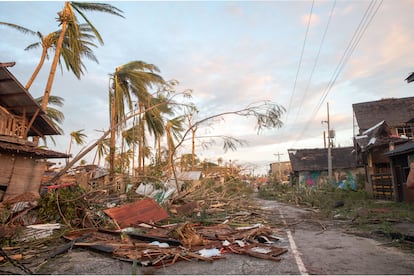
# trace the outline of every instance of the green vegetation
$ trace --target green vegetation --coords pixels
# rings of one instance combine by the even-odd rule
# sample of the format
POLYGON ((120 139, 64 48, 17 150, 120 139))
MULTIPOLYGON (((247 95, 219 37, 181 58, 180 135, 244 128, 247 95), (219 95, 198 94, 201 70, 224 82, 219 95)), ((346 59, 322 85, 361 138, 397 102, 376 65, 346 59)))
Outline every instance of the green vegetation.
POLYGON ((362 190, 356 191, 336 188, 333 186, 316 188, 314 187, 283 185, 274 183, 260 188, 259 197, 265 199, 274 200, 303 207, 314 208, 318 214, 328 219, 342 220, 349 221, 349 226, 353 228, 354 230, 372 235, 377 234, 395 239, 404 239, 395 227, 399 223, 414 223, 414 204, 403 202, 388 201, 375 199, 362 190))

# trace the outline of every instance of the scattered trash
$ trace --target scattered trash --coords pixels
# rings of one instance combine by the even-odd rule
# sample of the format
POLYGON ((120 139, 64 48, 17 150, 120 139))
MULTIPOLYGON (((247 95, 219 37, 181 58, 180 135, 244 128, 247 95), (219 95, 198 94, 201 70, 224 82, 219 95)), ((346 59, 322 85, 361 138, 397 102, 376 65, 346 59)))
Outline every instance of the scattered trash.
POLYGON ((220 256, 221 254, 219 249, 215 248, 210 248, 212 249, 202 249, 198 251, 198 252, 201 256, 209 258, 209 257, 220 256))

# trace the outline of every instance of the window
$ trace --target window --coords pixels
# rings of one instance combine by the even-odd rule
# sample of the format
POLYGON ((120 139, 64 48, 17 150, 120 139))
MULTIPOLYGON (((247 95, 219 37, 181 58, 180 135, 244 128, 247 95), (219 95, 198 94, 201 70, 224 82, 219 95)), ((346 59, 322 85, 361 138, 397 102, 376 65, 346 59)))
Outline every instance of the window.
POLYGON ((407 126, 403 127, 398 127, 397 130, 397 134, 400 136, 404 135, 408 137, 413 137, 412 127, 410 126, 407 126))

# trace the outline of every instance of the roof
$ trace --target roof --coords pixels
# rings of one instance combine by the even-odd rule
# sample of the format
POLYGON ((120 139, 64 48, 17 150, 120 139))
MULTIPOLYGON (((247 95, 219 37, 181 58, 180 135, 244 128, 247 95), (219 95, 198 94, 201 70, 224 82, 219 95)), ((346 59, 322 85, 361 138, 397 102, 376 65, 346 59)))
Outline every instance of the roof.
MULTIPOLYGON (((316 149, 289 149, 288 151, 290 160, 292 167, 292 171, 319 171, 328 170, 328 148, 318 148, 316 149)), ((341 169, 354 168, 358 167, 356 157, 356 153, 353 147, 343 147, 339 148, 331 148, 332 158, 332 169, 341 169)))
POLYGON ((411 121, 414 117, 414 97, 407 97, 405 98, 393 98, 383 99, 376 101, 353 104, 352 106, 360 131, 364 131, 372 127, 377 124, 383 120, 387 123, 388 126, 392 127, 404 125, 406 123, 411 121))
POLYGON ((408 83, 412 82, 413 80, 414 82, 414 72, 412 73, 405 79, 407 82, 408 83))
POLYGON ((15 154, 24 155, 39 159, 44 158, 65 158, 70 157, 70 155, 50 150, 39 148, 32 146, 23 144, 19 144, 2 141, 0 141, 0 153, 4 153, 15 154))
POLYGON ((386 153, 385 154, 385 155, 390 156, 402 155, 403 154, 414 152, 414 142, 409 142, 397 147, 393 150, 386 153))
POLYGON ((40 136, 35 130, 36 130, 43 135, 57 135, 61 133, 50 123, 45 114, 41 109, 41 107, 31 95, 6 67, 13 66, 15 63, 0 63, 0 105, 6 109, 12 114, 17 116, 21 116, 25 115, 29 122, 39 109, 40 111, 27 135, 30 136, 40 136))

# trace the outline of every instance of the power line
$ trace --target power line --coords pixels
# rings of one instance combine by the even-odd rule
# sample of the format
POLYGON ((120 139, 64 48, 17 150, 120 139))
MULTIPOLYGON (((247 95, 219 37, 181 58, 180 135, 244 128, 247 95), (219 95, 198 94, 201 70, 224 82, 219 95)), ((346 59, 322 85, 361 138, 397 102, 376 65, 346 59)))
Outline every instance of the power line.
POLYGON ((306 30, 305 37, 303 43, 300 57, 298 67, 295 78, 294 84, 287 111, 286 116, 286 121, 287 123, 288 119, 293 98, 295 93, 297 82, 297 81, 300 71, 303 58, 304 51, 306 43, 312 17, 314 5, 314 0, 312 2, 312 3, 306 30))
POLYGON ((359 24, 346 48, 331 78, 331 79, 323 93, 317 106, 310 117, 307 123, 303 129, 299 137, 302 137, 309 127, 311 121, 316 115, 326 98, 333 86, 346 63, 356 48, 366 30, 382 4, 383 0, 381 0, 377 7, 375 7, 377 1, 372 0, 369 5, 364 14, 359 24))
POLYGON ((333 3, 329 16, 323 35, 321 40, 316 58, 309 78, 307 84, 304 94, 302 97, 294 122, 296 122, 301 109, 305 98, 306 98, 314 72, 318 63, 323 44, 324 44, 325 38, 330 25, 330 24, 333 14, 336 4, 336 0, 333 3))
POLYGON ((376 0, 373 0, 368 7, 354 34, 343 55, 340 62, 337 67, 332 77, 330 82, 325 90, 323 95, 320 100, 319 104, 315 110, 312 117, 314 117, 319 110, 326 98, 333 86, 342 70, 359 43, 362 37, 382 3, 383 0, 381 0, 378 6, 374 9, 375 4, 373 4, 376 0), (368 18, 368 14, 372 12, 369 19, 368 18))

